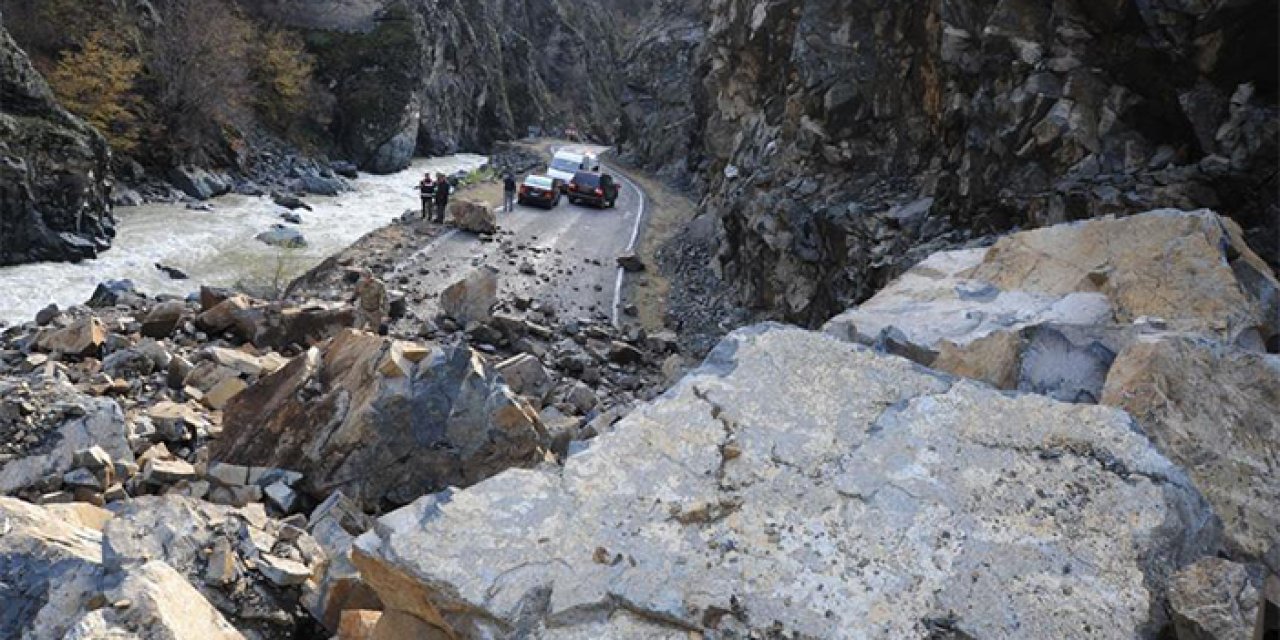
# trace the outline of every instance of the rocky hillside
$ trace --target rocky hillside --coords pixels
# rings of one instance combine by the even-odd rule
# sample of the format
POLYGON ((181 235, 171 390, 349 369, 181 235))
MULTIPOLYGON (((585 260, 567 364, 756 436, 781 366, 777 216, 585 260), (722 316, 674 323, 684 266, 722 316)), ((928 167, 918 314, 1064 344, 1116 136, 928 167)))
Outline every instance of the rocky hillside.
POLYGON ((931 250, 1003 230, 1167 206, 1182 208, 1213 207, 1241 222, 1254 246, 1274 265, 1280 257, 1277 196, 1277 4, 1261 0, 1228 3, 941 0, 918 3, 709 0, 672 22, 661 16, 630 48, 625 148, 635 160, 674 174, 692 168, 705 195, 704 208, 719 220, 722 271, 747 304, 800 322, 817 323, 854 301, 864 298, 931 250))
POLYGON ((59 106, 42 77, 35 71, 26 55, 0 25, 0 266, 37 260, 78 260, 91 257, 108 247, 115 230, 108 200, 110 151, 104 139, 88 125, 59 106))

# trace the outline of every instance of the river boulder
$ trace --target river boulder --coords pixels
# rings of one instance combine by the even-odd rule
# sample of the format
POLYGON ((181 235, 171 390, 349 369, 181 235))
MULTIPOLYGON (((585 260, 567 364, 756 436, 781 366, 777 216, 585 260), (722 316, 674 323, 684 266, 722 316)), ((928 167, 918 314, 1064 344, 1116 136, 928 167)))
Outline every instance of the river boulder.
POLYGON ((300 231, 282 224, 274 224, 270 229, 255 236, 257 240, 266 244, 286 249, 304 248, 308 245, 305 237, 300 231))
POLYGON ((450 345, 421 349, 362 332, 347 329, 236 396, 225 408, 222 437, 211 447, 211 459, 235 464, 293 469, 305 474, 301 487, 318 500, 340 490, 364 509, 405 504, 426 493, 453 485, 468 486, 512 466, 529 466, 544 460, 547 438, 534 410, 516 396, 478 355, 465 345, 450 345))
POLYGON ((168 179, 175 187, 191 198, 200 201, 208 200, 231 192, 233 186, 230 180, 199 167, 184 165, 171 168, 167 175, 168 179))
POLYGON ((1219 534, 1209 507, 1181 470, 1158 452, 1123 412, 1111 408, 1061 403, 1034 395, 1014 396, 922 369, 908 361, 798 329, 767 325, 736 331, 711 353, 706 363, 660 399, 641 408, 558 467, 510 470, 470 488, 440 492, 387 515, 354 543, 353 560, 390 611, 410 616, 460 637, 527 638, 550 628, 569 637, 793 636, 798 637, 1072 637, 1089 628, 1117 638, 1154 638, 1166 624, 1166 594, 1172 570, 1216 549, 1219 534))

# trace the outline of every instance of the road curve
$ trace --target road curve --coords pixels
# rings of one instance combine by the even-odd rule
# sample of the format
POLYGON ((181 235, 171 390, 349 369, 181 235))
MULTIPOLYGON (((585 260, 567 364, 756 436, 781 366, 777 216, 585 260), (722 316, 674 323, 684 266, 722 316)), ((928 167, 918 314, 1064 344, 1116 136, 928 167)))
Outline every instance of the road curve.
MULTIPOLYGON (((618 178, 622 188, 615 208, 603 209, 570 204, 566 198, 553 210, 519 206, 511 213, 498 213, 499 233, 487 242, 470 233, 452 230, 430 242, 399 263, 389 279, 409 278, 417 291, 439 292, 480 266, 489 265, 499 270, 499 300, 511 301, 520 295, 552 308, 560 318, 588 318, 619 323, 624 305, 621 296, 624 274, 617 264, 617 257, 634 248, 646 216, 646 196, 642 190, 613 166, 605 170, 618 178)), ((419 317, 433 317, 439 312, 437 295, 432 295, 414 308, 419 317)))

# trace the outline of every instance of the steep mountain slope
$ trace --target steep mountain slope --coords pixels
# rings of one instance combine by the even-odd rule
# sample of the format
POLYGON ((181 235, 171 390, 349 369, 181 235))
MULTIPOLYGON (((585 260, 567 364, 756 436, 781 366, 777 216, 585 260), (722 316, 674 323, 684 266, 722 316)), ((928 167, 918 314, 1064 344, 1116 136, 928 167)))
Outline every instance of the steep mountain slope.
POLYGON ((677 57, 660 44, 672 31, 652 31, 631 48, 639 68, 654 67, 684 83, 677 89, 650 83, 649 103, 630 101, 628 150, 651 167, 705 167, 705 208, 718 216, 722 250, 718 263, 749 305, 810 324, 870 294, 909 263, 940 245, 957 244, 993 231, 1162 207, 1212 207, 1242 222, 1253 244, 1275 265, 1277 242, 1277 5, 1248 0, 1227 3, 970 0, 888 3, 853 0, 710 0, 701 7, 706 33, 689 32, 677 57))
POLYGON ((309 45, 319 55, 321 75, 328 80, 338 101, 335 117, 336 134, 342 149, 368 170, 383 172, 403 169, 412 153, 441 154, 463 149, 482 149, 498 140, 522 137, 530 125, 558 130, 571 126, 596 139, 611 139, 616 129, 619 80, 615 77, 617 28, 604 11, 583 11, 562 0, 506 0, 423 2, 401 0, 338 3, 318 13, 314 2, 279 0, 255 8, 262 15, 306 32, 309 45))
POLYGON ((50 93, 49 88, 8 33, 0 25, 0 266, 36 260, 77 260, 95 255, 98 250, 105 249, 114 233, 114 223, 107 200, 110 152, 105 141, 92 128, 60 107, 50 93))

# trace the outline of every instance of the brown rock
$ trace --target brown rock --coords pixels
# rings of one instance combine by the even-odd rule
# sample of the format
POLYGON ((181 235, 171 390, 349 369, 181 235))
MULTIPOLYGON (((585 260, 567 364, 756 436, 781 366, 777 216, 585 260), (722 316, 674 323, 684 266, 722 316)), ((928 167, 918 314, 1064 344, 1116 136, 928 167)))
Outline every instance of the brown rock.
POLYGON ((1224 535, 1240 555, 1267 563, 1273 571, 1280 571, 1280 478, 1274 471, 1275 460, 1280 459, 1280 357, 1252 353, 1206 340, 1183 338, 1139 340, 1118 355, 1106 379, 1101 403, 1127 410, 1166 456, 1182 466, 1224 523, 1224 535))
POLYGON ((186 303, 179 301, 172 301, 158 304, 152 308, 143 321, 141 331, 144 336, 157 339, 167 338, 171 335, 180 323, 186 311, 186 303))
POLYGON ((37 346, 44 351, 78 357, 98 356, 108 335, 105 327, 96 317, 82 319, 63 329, 42 331, 37 338, 37 346))
POLYGON ((360 610, 342 611, 341 620, 338 629, 338 640, 370 640, 373 636, 374 630, 382 615, 382 611, 360 610))
POLYGON ((1074 292, 1101 292, 1110 300, 1117 320, 1126 324, 1144 315, 1168 320, 1171 328, 1212 332, 1231 339, 1250 330, 1260 331, 1263 341, 1280 331, 1280 285, 1262 260, 1244 243, 1238 225, 1209 211, 1187 212, 1164 210, 1118 219, 1106 218, 1019 233, 1000 239, 970 275, 1002 289, 1064 295, 1074 292))
POLYGON ((491 234, 497 232, 497 219, 495 214, 487 205, 483 204, 460 200, 449 203, 448 212, 450 224, 460 229, 479 234, 491 234))
POLYGON ((940 342, 939 354, 932 364, 933 368, 959 376, 986 382, 999 389, 1014 390, 1018 388, 1019 374, 1019 355, 1022 348, 1022 340, 1017 331, 998 331, 963 345, 958 345, 948 340, 940 342))
POLYGON ((201 401, 207 406, 215 410, 222 410, 230 400, 243 391, 248 388, 248 384, 236 376, 222 380, 205 394, 201 401))
POLYGON ((348 330, 234 397, 225 408, 222 437, 211 447, 211 459, 245 465, 290 469, 305 474, 298 488, 321 499, 339 488, 365 509, 386 503, 405 503, 420 495, 452 485, 469 485, 510 466, 534 464, 542 460, 546 437, 532 409, 507 388, 473 351, 463 345, 440 348, 417 364, 403 357, 398 365, 405 376, 390 378, 378 371, 393 343, 373 334, 348 330))
POLYGON ((1263 600, 1259 585, 1246 566, 1210 556, 1201 560, 1174 575, 1170 584, 1169 602, 1172 610, 1177 640, 1248 640, 1255 637, 1255 630, 1259 625, 1263 600))

